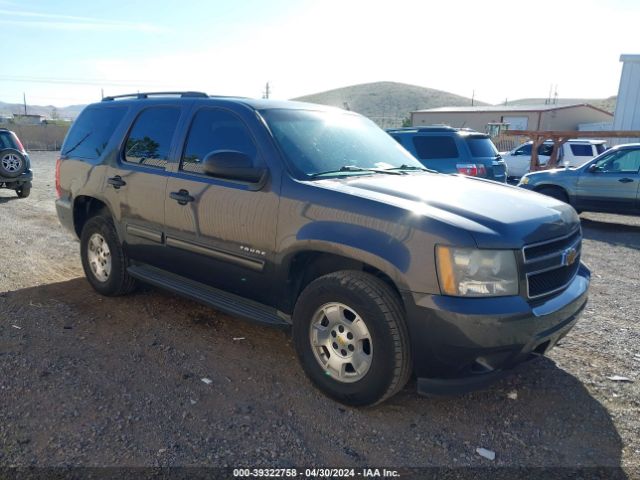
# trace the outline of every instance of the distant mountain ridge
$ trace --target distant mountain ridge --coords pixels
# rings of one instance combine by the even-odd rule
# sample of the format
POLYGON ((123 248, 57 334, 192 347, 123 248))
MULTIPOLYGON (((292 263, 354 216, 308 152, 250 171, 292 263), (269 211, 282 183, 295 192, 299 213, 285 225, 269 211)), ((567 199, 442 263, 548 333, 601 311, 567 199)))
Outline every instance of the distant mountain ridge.
MULTIPOLYGON (((294 98, 293 100, 315 103, 349 109, 369 117, 384 128, 400 127, 411 111, 441 107, 470 106, 473 101, 469 98, 440 90, 401 83, 384 81, 349 86, 294 98)), ((64 107, 27 105, 27 113, 42 115, 47 118, 57 117, 61 119, 75 119, 86 105, 73 105, 64 107)), ((557 98, 557 104, 562 105, 580 103, 588 103, 594 106, 613 113, 615 109, 617 97, 613 96, 605 99, 557 98)), ((19 114, 25 112, 22 104, 0 102, 0 115, 19 114)), ((546 98, 525 98, 507 101, 507 105, 545 104, 546 98)), ((479 106, 491 105, 474 99, 473 104, 479 106)))
MULTIPOLYGON (((471 105, 472 99, 444 91, 412 85, 394 82, 376 82, 350 86, 295 98, 291 100, 308 102, 348 109, 367 116, 384 128, 397 127, 401 126, 404 119, 408 118, 410 112, 415 110, 448 106, 460 106, 471 105)), ((487 103, 475 100, 473 105, 488 105, 487 103)))
MULTIPOLYGON (((63 107, 58 107, 51 105, 44 106, 34 105, 27 105, 27 114, 41 115, 48 119, 50 119, 57 115, 58 118, 63 119, 75 119, 81 111, 86 105, 74 105, 63 107)), ((8 103, 0 101, 0 115, 24 114, 24 104, 8 103)))

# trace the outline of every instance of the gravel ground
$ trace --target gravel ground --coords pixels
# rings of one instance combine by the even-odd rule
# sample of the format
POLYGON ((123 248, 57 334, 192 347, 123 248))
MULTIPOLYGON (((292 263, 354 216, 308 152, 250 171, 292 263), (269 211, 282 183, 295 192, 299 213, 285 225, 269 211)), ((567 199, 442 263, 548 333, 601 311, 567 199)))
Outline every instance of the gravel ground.
POLYGON ((584 260, 594 270, 590 303, 575 329, 547 357, 522 366, 510 376, 487 390, 450 398, 427 398, 416 395, 414 383, 382 406, 365 409, 349 409, 322 396, 310 385, 297 363, 289 336, 283 332, 247 323, 159 290, 147 287, 128 297, 114 299, 97 296, 82 276, 78 245, 58 224, 53 205, 55 153, 33 153, 35 180, 31 198, 18 200, 11 190, 0 191, 0 466, 370 466, 471 466, 624 467, 629 478, 638 475, 640 444, 640 331, 639 314, 640 217, 583 214, 584 260), (496 452, 495 461, 488 460, 475 453, 479 446, 496 452), (614 374, 631 378, 631 383, 607 379, 614 374))

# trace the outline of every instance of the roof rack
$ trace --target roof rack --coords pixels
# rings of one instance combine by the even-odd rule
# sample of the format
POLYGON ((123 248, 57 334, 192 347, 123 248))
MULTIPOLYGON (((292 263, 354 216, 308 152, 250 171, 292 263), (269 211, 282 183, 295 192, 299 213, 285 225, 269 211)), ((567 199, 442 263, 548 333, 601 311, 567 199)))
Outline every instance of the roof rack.
POLYGON ((208 95, 206 93, 193 91, 169 91, 165 92, 150 92, 127 94, 111 96, 104 97, 101 101, 112 101, 118 99, 128 98, 145 99, 151 96, 162 96, 177 95, 182 98, 187 97, 204 98, 208 98, 208 95))

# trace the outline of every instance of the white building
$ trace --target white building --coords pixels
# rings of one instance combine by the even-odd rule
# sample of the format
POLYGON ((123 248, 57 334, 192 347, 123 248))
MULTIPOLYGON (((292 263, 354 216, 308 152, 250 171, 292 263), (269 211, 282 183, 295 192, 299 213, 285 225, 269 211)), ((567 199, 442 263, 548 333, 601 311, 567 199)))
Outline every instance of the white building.
MULTIPOLYGON (((623 64, 623 66, 617 100, 613 126, 613 130, 640 130, 640 55, 621 55, 620 60, 623 64)), ((610 143, 623 143, 640 142, 639 138, 622 138, 610 143)))

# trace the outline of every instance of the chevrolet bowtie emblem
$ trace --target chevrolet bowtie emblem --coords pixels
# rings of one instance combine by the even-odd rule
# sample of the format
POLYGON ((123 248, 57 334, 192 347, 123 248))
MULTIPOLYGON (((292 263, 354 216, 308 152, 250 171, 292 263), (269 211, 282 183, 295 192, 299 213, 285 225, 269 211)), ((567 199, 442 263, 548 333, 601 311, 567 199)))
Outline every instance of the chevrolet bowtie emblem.
POLYGON ((578 255, 578 253, 576 249, 572 247, 563 251, 562 256, 562 261, 561 261, 563 266, 568 266, 572 265, 575 261, 578 255))

